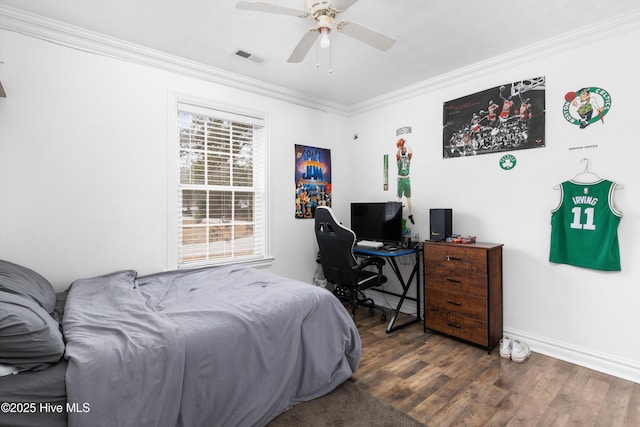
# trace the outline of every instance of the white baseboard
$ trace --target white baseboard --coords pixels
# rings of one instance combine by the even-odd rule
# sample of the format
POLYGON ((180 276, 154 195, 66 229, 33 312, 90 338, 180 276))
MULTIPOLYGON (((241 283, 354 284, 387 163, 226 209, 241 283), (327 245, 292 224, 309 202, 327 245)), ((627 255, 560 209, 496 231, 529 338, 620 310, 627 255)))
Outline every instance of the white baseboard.
MULTIPOLYGON (((379 292, 374 289, 370 289, 364 292, 366 296, 372 298, 375 304, 381 307, 391 310, 395 310, 400 299, 400 298, 394 295, 379 292)), ((401 309, 400 312, 415 316, 417 306, 416 301, 405 299, 405 300, 401 309)), ((423 309, 421 307, 421 319, 422 317, 423 309)), ((415 295, 411 296, 415 299, 415 295)))
POLYGON ((601 372, 634 382, 640 383, 640 364, 637 362, 623 359, 607 354, 598 352, 578 346, 511 328, 504 328, 504 335, 519 339, 527 343, 532 351, 601 372))

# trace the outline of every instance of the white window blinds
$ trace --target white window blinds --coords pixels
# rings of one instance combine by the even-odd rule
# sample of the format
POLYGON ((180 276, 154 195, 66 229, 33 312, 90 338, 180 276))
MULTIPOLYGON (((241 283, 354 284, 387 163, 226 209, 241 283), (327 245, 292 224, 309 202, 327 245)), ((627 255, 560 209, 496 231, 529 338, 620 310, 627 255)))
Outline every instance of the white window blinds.
POLYGON ((210 109, 178 102, 179 178, 177 195, 178 217, 178 267, 260 260, 266 257, 265 160, 264 121, 259 118, 210 109))

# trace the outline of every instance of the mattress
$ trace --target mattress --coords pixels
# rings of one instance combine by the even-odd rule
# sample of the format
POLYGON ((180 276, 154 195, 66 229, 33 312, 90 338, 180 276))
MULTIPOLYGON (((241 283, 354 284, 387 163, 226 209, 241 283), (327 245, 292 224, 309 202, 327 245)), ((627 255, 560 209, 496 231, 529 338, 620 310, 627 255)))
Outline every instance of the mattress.
MULTIPOLYGON (((65 374, 67 369, 67 361, 63 359, 58 363, 46 369, 38 371, 25 371, 17 374, 0 377, 0 402, 3 406, 0 411, 0 426, 23 427, 58 427, 67 425, 65 374)), ((56 305, 53 315, 58 322, 62 320, 64 304, 66 300, 67 292, 56 294, 56 305)))

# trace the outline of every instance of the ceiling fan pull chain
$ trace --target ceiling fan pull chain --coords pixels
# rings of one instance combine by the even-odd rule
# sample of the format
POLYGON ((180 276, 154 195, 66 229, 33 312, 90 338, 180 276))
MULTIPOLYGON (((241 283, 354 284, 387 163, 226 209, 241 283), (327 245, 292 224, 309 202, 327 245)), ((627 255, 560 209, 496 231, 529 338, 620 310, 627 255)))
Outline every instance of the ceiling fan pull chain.
MULTIPOLYGON (((332 48, 330 43, 329 48, 329 68, 328 73, 331 74, 333 73, 332 62, 332 48)), ((331 37, 331 35, 328 36, 331 37)))

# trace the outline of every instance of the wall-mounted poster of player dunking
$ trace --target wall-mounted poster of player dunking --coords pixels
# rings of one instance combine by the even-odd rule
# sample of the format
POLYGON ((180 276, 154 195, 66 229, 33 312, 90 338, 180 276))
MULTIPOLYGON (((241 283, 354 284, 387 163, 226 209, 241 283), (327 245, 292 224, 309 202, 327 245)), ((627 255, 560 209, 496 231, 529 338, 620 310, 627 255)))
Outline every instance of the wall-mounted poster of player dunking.
POLYGON ((300 145, 295 144, 295 181, 296 185, 295 204, 295 218, 314 218, 315 207, 323 205, 331 207, 331 161, 330 150, 300 145))
POLYGON ((544 132, 545 124, 545 77, 538 77, 506 84, 444 103, 443 112, 443 158, 449 158, 541 147, 545 146, 544 132))

